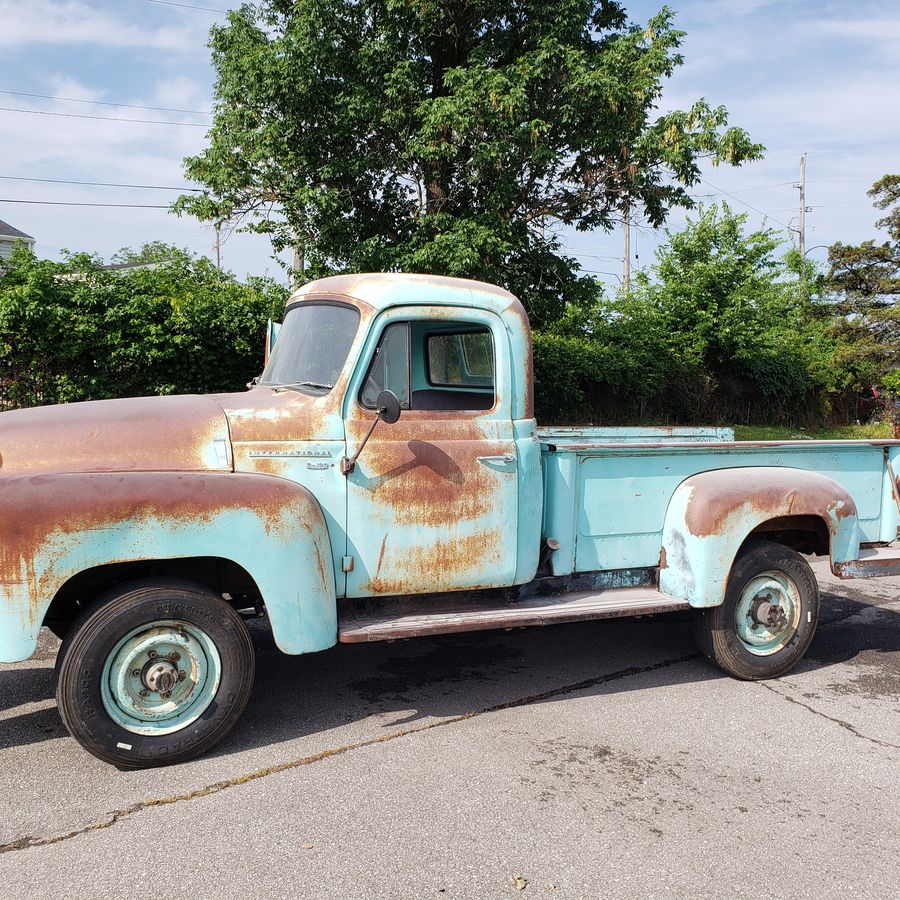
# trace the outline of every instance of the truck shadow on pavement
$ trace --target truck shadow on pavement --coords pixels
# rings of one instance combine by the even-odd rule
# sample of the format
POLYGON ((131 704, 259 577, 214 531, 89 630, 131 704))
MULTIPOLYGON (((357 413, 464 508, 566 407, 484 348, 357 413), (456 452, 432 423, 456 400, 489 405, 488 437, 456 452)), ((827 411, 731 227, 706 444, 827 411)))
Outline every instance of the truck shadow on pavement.
MULTIPOLYGON (((390 643, 341 645, 322 653, 291 658, 278 651, 264 622, 249 623, 257 653, 256 681, 248 707, 232 733, 209 755, 225 755, 296 739, 374 717, 385 733, 422 720, 457 716, 501 706, 568 696, 566 688, 611 692, 657 689, 665 686, 727 677, 702 657, 684 665, 696 652, 688 614, 678 613, 644 619, 622 619, 501 632, 459 634, 390 643), (652 679, 632 677, 654 668, 652 679), (603 679, 605 673, 625 673, 608 682, 603 679)), ((889 679, 900 678, 900 662, 883 656, 900 651, 900 613, 843 595, 825 594, 819 630, 803 666, 809 672, 856 659, 869 666, 883 659, 889 679)), ((23 746, 67 736, 53 701, 53 662, 48 653, 44 665, 24 664, 0 671, 0 712, 38 703, 40 708, 0 718, 0 749, 23 746)))

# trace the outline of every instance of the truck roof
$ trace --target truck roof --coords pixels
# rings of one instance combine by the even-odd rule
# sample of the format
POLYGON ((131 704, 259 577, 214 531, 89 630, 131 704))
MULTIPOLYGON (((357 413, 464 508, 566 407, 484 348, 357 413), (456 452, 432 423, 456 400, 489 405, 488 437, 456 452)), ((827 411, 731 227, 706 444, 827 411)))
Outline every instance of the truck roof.
POLYGON ((361 273, 332 276, 305 284, 292 294, 289 303, 313 294, 340 294, 366 303, 379 310, 388 306, 432 304, 476 306, 500 313, 512 307, 524 314, 518 299, 509 291, 491 284, 469 279, 423 274, 395 273, 361 273))

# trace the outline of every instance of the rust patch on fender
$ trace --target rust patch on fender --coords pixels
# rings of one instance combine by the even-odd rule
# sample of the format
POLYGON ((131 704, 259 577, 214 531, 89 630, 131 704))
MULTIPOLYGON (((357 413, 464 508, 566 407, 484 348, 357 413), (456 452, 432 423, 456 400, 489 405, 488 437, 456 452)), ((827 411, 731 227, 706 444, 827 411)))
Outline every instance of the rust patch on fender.
POLYGON ((694 475, 685 482, 693 489, 686 508, 685 519, 688 529, 693 536, 702 537, 723 533, 728 530, 728 521, 732 516, 754 513, 753 518, 800 515, 813 515, 824 517, 830 530, 834 531, 834 521, 857 515, 856 505, 849 493, 838 483, 824 476, 796 469, 787 470, 767 469, 764 475, 757 471, 752 476, 760 479, 760 483, 748 482, 748 473, 742 469, 726 469, 694 475))
MULTIPOLYGON (((125 522, 136 527, 157 520, 178 525, 209 524, 220 512, 240 509, 256 517, 261 533, 287 541, 298 536, 283 534, 282 512, 293 504, 305 502, 299 487, 287 494, 284 481, 256 475, 201 473, 89 473, 13 477, 0 479, 0 503, 5 513, 0 525, 0 583, 25 583, 33 616, 58 587, 53 558, 48 559, 42 579, 36 575, 35 560, 51 537, 104 531, 125 522)), ((302 524, 311 530, 304 517, 302 524)))

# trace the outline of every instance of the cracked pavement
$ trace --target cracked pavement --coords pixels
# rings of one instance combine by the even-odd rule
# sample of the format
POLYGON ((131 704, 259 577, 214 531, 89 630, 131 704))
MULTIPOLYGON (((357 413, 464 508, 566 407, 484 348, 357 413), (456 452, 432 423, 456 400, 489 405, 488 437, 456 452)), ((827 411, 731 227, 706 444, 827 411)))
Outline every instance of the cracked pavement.
POLYGON ((47 634, 32 661, 0 667, 0 873, 4 897, 102 897, 162 891, 167 897, 608 897, 667 894, 678 897, 883 897, 895 894, 900 870, 900 578, 838 583, 816 562, 823 593, 823 618, 807 658, 796 671, 774 682, 744 683, 729 679, 697 655, 686 616, 674 615, 351 646, 308 657, 283 657, 259 625, 253 627, 258 656, 257 679, 250 705, 235 730, 208 756, 179 767, 122 773, 88 756, 65 734, 52 698, 52 670, 57 641, 47 634))

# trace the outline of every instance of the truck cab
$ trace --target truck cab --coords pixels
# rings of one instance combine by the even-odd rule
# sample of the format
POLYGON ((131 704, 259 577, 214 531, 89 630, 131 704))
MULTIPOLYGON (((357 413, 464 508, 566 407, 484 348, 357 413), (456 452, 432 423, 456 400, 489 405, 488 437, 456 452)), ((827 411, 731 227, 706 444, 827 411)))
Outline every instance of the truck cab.
POLYGON ((421 276, 341 276, 309 284, 292 297, 276 343, 257 388, 248 395, 268 406, 275 395, 279 415, 261 418, 257 407, 229 412, 235 471, 270 474, 304 485, 320 500, 328 527, 337 597, 431 593, 515 585, 531 580, 537 570, 542 512, 540 452, 534 415, 528 322, 520 302, 506 291, 479 283, 421 276), (352 472, 341 474, 340 460, 359 448, 374 422, 377 398, 384 389, 394 393, 403 413, 394 425, 376 427, 352 472))

